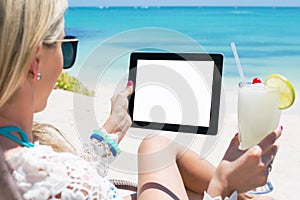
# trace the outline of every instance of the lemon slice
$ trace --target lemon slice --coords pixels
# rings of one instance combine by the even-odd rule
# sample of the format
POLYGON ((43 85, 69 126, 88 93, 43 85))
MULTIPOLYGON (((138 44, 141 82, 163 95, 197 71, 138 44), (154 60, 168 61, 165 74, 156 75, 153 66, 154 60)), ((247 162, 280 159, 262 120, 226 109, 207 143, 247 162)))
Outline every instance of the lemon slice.
POLYGON ((265 83, 266 86, 272 88, 277 88, 279 91, 280 92, 279 97, 279 109, 281 110, 289 108, 294 103, 295 99, 295 91, 293 86, 290 81, 281 75, 279 74, 271 74, 266 78, 265 83))

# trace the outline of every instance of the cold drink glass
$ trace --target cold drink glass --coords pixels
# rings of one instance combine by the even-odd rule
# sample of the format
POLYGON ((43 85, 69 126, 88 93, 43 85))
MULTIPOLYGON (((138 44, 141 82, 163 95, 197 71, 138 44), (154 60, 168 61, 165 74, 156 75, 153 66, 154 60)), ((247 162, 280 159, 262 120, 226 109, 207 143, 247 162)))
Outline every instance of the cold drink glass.
MULTIPOLYGON (((266 135, 270 133, 278 126, 280 118, 280 110, 278 109, 279 99, 279 91, 274 88, 268 88, 263 84, 253 84, 250 82, 240 82, 238 90, 238 123, 240 142, 240 149, 246 149, 252 147, 259 143, 266 135)), ((266 185, 260 188, 248 192, 250 193, 259 194, 267 193, 273 190, 272 184, 268 181, 266 185)))

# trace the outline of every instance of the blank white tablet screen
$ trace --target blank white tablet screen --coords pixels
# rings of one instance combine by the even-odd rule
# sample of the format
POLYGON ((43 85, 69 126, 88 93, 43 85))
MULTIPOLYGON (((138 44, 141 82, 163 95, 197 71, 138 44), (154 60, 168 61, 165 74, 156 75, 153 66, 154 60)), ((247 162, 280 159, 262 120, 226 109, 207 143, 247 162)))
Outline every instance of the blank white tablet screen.
POLYGON ((195 61, 173 60, 147 60, 139 59, 137 63, 136 82, 134 105, 133 118, 134 121, 141 121, 196 126, 209 127, 211 109, 212 87, 214 67, 214 61, 195 61))

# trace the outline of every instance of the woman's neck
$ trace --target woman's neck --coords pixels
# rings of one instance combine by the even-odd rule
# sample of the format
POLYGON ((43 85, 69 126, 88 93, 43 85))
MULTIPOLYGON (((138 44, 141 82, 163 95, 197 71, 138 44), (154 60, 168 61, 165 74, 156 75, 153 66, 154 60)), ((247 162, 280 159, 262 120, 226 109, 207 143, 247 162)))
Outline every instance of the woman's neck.
MULTIPOLYGON (((0 116, 0 127, 13 126, 15 126, 23 130, 26 134, 30 142, 33 142, 32 130, 32 118, 23 118, 22 121, 19 121, 15 119, 4 118, 3 116, 0 116)), ((18 147, 21 145, 14 141, 4 136, 0 135, 0 144, 1 148, 5 151, 14 148, 18 147)), ((20 139, 21 139, 20 133, 16 132, 12 132, 11 134, 20 139)), ((20 116, 24 116, 24 114, 19 114, 20 116)))
MULTIPOLYGON (((0 108, 0 127, 11 126, 15 126, 23 130, 27 135, 29 141, 33 142, 32 128, 34 108, 34 104, 33 95, 32 95, 21 86, 7 103, 0 108)), ((0 144, 4 151, 19 146, 17 143, 5 137, 1 136, 0 144)), ((20 139, 19 133, 11 133, 14 135, 20 139)))
POLYGON ((2 114, 1 116, 1 110, 0 112, 0 127, 13 126, 15 126, 23 130, 27 135, 27 136, 31 142, 32 140, 32 122, 33 124, 32 116, 30 119, 29 117, 25 118, 24 115, 24 114, 19 113, 19 115, 24 117, 24 118, 20 120, 12 119, 5 117, 4 118, 2 114))

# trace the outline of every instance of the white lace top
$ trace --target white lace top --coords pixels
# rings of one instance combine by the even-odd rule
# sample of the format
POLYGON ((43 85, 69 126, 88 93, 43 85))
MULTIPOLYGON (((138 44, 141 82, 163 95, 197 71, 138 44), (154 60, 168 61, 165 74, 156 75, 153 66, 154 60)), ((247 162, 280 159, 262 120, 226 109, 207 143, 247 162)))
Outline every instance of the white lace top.
POLYGON ((42 145, 37 145, 32 148, 22 148, 12 153, 6 158, 8 163, 14 171, 13 172, 13 176, 17 179, 17 184, 22 194, 24 199, 36 200, 35 199, 41 200, 54 199, 77 199, 75 200, 88 199, 123 199, 114 185, 105 178, 101 177, 93 165, 78 156, 68 153, 58 153, 53 151, 51 147, 42 145))

